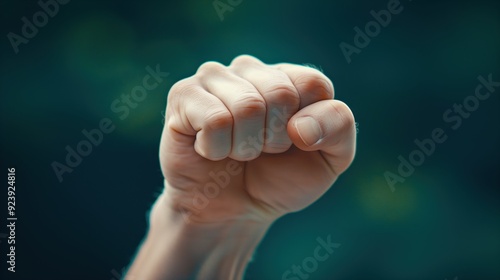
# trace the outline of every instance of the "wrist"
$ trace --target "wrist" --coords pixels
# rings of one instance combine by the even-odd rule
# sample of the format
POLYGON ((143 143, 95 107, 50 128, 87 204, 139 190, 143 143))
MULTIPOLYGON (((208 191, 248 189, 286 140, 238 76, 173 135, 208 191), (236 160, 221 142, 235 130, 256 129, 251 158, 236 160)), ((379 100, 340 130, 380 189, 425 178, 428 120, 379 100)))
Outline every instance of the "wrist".
POLYGON ((171 212, 176 216, 182 217, 185 223, 206 224, 231 224, 235 222, 247 221, 247 223, 268 225, 271 224, 282 215, 270 206, 252 198, 247 191, 240 186, 227 187, 221 194, 215 196, 209 196, 206 189, 201 190, 198 186, 191 185, 186 188, 177 186, 172 186, 165 179, 165 188, 163 193, 158 200, 158 205, 161 201, 163 208, 169 208, 159 212, 171 212))
POLYGON ((144 279, 153 279, 160 275, 167 279, 241 279, 245 268, 256 248, 272 223, 268 222, 245 220, 240 220, 212 223, 200 223, 187 220, 182 212, 175 209, 163 193, 158 199, 151 211, 149 231, 140 253, 157 256, 146 260, 140 268, 132 267, 129 274, 131 279, 139 278, 144 279))

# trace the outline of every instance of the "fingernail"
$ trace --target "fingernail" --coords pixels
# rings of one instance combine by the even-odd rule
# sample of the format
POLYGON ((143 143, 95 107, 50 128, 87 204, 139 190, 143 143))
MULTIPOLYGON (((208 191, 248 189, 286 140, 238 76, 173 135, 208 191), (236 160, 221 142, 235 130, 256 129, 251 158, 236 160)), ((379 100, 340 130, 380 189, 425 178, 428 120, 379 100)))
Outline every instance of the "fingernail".
POLYGON ((297 130, 299 135, 302 140, 307 146, 311 146, 315 144, 320 141, 322 137, 322 133, 321 128, 318 122, 314 118, 310 117, 300 117, 295 122, 295 127, 297 130))

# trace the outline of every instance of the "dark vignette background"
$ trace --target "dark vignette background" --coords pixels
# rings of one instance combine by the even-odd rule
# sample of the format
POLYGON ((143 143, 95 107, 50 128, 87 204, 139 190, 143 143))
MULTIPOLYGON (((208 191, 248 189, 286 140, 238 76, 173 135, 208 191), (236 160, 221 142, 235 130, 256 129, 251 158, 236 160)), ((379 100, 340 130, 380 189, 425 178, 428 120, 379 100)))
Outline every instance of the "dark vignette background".
POLYGON ((311 63, 322 68, 335 84, 336 96, 351 107, 359 124, 358 153, 352 166, 326 195, 305 211, 284 217, 274 225, 259 248, 247 272, 246 279, 281 279, 283 272, 312 254, 319 236, 342 245, 310 275, 310 279, 500 279, 499 111, 500 87, 454 131, 443 120, 443 113, 474 93, 480 75, 500 81, 500 1, 401 1, 404 9, 348 64, 339 47, 340 42, 353 43, 355 25, 363 28, 372 18, 369 11, 386 9, 388 0, 362 1, 244 1, 220 20, 210 0, 192 1, 91 1, 71 0, 26 44, 21 44, 16 55, 7 38, 9 31, 20 35, 23 15, 30 19, 40 8, 36 1, 5 0, 0 3, 2 41, 1 45, 0 106, 2 191, 0 241, 2 279, 118 279, 134 253, 146 230, 146 212, 163 184, 157 157, 167 92, 175 81, 193 74, 202 62, 214 60, 227 64, 238 54, 252 54, 268 63, 284 62, 311 63), (398 155, 405 157, 415 148, 414 139, 428 138, 436 127, 442 127, 449 137, 413 174, 391 191, 383 176, 385 171, 397 172, 398 155), (116 127, 60 184, 50 166, 53 161, 64 162, 66 144, 72 147, 85 138, 80 131, 94 129, 103 117, 111 118, 116 127), (170 75, 123 121, 110 108, 111 103, 140 83, 148 65, 154 68, 157 64, 170 75), (7 252, 5 233, 7 167, 16 167, 17 177, 16 274, 7 272, 5 259, 7 252))

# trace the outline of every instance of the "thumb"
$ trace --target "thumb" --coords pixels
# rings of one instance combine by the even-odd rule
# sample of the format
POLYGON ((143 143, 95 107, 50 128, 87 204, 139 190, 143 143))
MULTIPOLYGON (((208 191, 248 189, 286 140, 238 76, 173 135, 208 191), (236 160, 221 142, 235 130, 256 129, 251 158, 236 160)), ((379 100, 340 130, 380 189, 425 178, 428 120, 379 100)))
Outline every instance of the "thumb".
POLYGON ((287 128, 288 134, 294 145, 298 148, 304 151, 319 151, 335 173, 338 175, 347 169, 354 157, 356 146, 356 131, 354 117, 348 106, 343 102, 336 100, 324 100, 308 105, 299 111, 289 120, 287 128))

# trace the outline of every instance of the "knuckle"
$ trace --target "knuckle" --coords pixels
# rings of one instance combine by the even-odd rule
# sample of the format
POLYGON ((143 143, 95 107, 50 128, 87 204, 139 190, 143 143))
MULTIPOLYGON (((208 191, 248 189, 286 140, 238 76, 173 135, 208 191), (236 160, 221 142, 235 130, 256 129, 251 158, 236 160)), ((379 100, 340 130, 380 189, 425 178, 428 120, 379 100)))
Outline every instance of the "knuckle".
POLYGON ((168 95, 168 102, 172 101, 174 99, 184 95, 196 92, 200 90, 200 87, 198 83, 196 83, 194 79, 190 78, 186 78, 175 83, 171 88, 168 95))
POLYGON ((254 94, 242 94, 233 104, 232 109, 233 115, 238 118, 253 118, 264 115, 266 111, 266 104, 264 100, 261 96, 257 96, 254 94))
POLYGON ((212 61, 210 61, 202 64, 198 69, 196 73, 198 75, 203 75, 217 73, 226 71, 226 67, 220 63, 212 61))
POLYGON ((242 65, 254 64, 259 61, 255 57, 248 55, 239 55, 232 60, 231 65, 239 65, 244 64, 242 65))
POLYGON ((209 129, 210 130, 218 130, 227 128, 232 127, 233 123, 233 119, 231 114, 225 109, 218 108, 216 109, 208 110, 208 111, 205 117, 205 128, 209 129))
POLYGON ((289 105, 292 107, 299 107, 300 99, 296 90, 294 86, 284 83, 275 83, 268 86, 263 94, 268 102, 274 104, 284 104, 289 105))
POLYGON ((297 77, 295 84, 299 89, 300 87, 303 94, 308 94, 315 95, 315 97, 323 99, 332 99, 334 91, 333 90, 333 86, 330 80, 317 70, 313 69, 308 69, 307 73, 305 73, 297 77))

